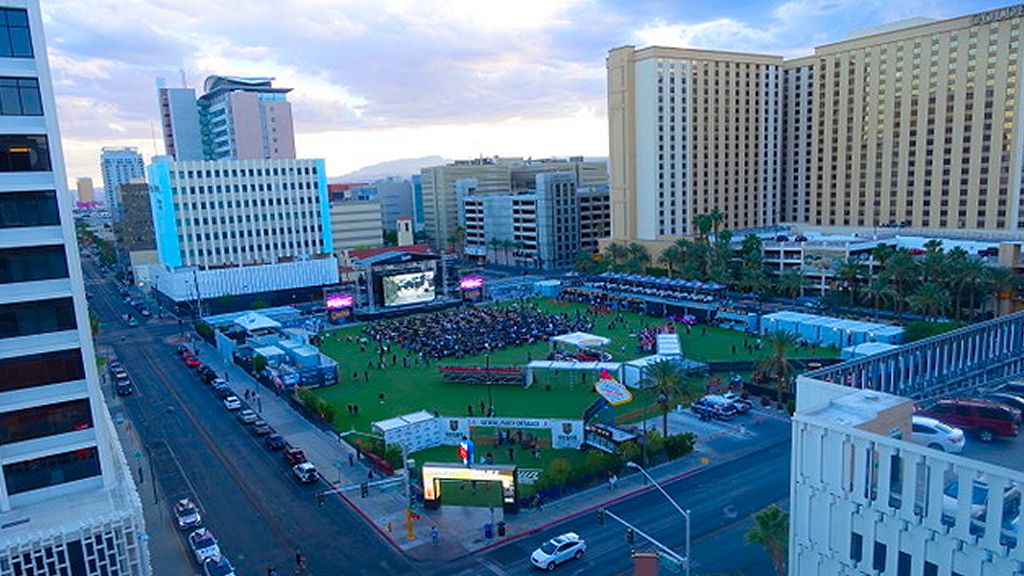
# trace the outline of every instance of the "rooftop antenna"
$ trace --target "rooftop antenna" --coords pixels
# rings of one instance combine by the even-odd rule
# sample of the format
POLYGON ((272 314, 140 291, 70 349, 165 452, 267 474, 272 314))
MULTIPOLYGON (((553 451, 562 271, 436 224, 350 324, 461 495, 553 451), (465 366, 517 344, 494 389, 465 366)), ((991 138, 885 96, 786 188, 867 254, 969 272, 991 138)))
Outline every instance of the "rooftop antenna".
POLYGON ((187 83, 186 74, 183 68, 180 68, 179 70, 181 82, 181 86, 184 88, 188 88, 187 83))
POLYGON ((150 124, 151 130, 151 137, 153 145, 154 153, 154 157, 160 155, 157 147, 157 140, 155 134, 155 125, 151 120, 150 124))

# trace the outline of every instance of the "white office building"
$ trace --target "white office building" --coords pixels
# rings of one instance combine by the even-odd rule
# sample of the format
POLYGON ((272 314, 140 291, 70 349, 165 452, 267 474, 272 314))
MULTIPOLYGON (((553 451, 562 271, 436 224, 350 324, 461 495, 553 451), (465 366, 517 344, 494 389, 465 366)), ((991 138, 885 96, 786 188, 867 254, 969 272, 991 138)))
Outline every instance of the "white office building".
POLYGON ((337 283, 337 261, 333 256, 330 211, 323 160, 275 159, 205 161, 174 161, 167 157, 159 157, 148 169, 152 191, 150 199, 160 267, 153 272, 157 289, 175 301, 284 290, 337 283))
POLYGON ((0 360, 0 576, 139 576, 151 574, 141 505, 100 389, 55 107, 38 2, 0 1, 0 82, 18 85, 18 90, 0 92, 0 360))
POLYGON ((145 170, 143 158, 136 148, 130 147, 104 147, 101 154, 101 169, 104 185, 104 191, 107 210, 115 222, 122 218, 122 202, 120 192, 120 186, 133 180, 145 178, 145 170))

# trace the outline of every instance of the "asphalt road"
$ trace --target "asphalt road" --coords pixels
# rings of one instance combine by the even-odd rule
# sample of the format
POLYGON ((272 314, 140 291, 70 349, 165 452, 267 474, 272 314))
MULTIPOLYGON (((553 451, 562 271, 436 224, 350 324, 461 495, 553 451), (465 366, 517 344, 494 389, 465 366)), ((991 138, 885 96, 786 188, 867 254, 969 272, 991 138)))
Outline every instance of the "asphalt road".
MULTIPOLYGON (((308 560, 308 575, 329 576, 340 574, 411 574, 419 571, 374 531, 356 512, 345 506, 317 507, 314 494, 318 486, 304 486, 295 481, 279 453, 270 452, 226 411, 208 388, 200 383, 194 372, 184 366, 163 339, 178 332, 178 326, 143 320, 140 328, 129 328, 120 317, 128 308, 119 297, 112 281, 99 281, 94 266, 86 262, 87 290, 92 293, 91 308, 100 315, 103 325, 99 343, 111 347, 136 382, 136 393, 124 399, 124 409, 150 452, 155 473, 169 499, 193 492, 204 512, 206 524, 217 535, 225 552, 242 574, 263 576, 270 566, 276 566, 282 575, 293 573, 295 550, 301 550, 308 560)), ((142 489, 142 498, 154 497, 142 489)))
MULTIPOLYGON (((745 544, 744 535, 753 522, 749 515, 775 502, 784 507, 789 489, 790 448, 788 440, 754 456, 728 463, 666 485, 666 491, 685 509, 691 509, 693 548, 692 574, 743 574, 747 576, 771 576, 773 572, 767 555, 761 547, 745 544)), ((445 571, 453 575, 513 575, 534 573, 528 557, 545 540, 566 532, 575 532, 587 540, 588 552, 581 561, 571 561, 556 570, 562 574, 608 575, 631 574, 632 568, 624 527, 607 517, 603 526, 599 524, 595 513, 588 513, 547 528, 535 534, 462 561, 445 571)), ((684 520, 659 491, 653 490, 607 507, 612 512, 681 554, 684 549, 684 520)), ((637 536, 637 550, 652 550, 651 546, 642 544, 637 536)))
MULTIPOLYGON (((293 573, 293 556, 297 548, 308 558, 309 573, 321 576, 372 574, 376 575, 441 574, 448 576, 533 574, 528 555, 547 538, 572 530, 588 540, 587 557, 558 568, 559 573, 596 575, 629 574, 632 568, 623 528, 609 518, 602 527, 592 512, 557 524, 503 546, 449 563, 411 563, 377 534, 356 512, 345 506, 316 507, 314 494, 317 488, 297 484, 279 454, 266 451, 260 441, 249 434, 180 360, 165 340, 179 331, 178 325, 139 318, 142 326, 130 329, 120 317, 129 307, 121 301, 113 281, 100 277, 93 262, 84 260, 87 290, 94 295, 90 303, 103 322, 99 343, 112 348, 134 379, 137 393, 124 399, 124 410, 148 448, 154 470, 168 499, 194 494, 204 511, 206 521, 241 574, 262 576, 272 564, 284 575, 293 573)), ((692 509, 694 575, 719 574, 772 575, 768 557, 760 547, 745 545, 744 534, 751 524, 750 514, 773 503, 784 503, 789 491, 789 439, 757 455, 721 465, 667 485, 666 489, 684 507, 692 509)), ((608 507, 615 513, 679 552, 683 550, 683 520, 659 492, 653 490, 608 507)), ((638 550, 651 549, 638 539, 638 550)), ((144 488, 142 498, 154 497, 144 488)))

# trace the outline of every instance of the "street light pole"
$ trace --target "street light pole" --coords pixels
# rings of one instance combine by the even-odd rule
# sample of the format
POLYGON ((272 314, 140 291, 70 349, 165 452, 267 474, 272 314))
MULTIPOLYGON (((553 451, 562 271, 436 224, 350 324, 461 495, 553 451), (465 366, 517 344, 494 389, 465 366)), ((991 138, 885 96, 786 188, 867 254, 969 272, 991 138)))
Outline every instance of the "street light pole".
POLYGON ((685 527, 686 531, 685 538, 685 549, 686 553, 685 574, 690 576, 691 552, 691 540, 690 511, 683 509, 642 466, 632 461, 627 461, 624 466, 639 470, 661 493, 685 519, 685 527))

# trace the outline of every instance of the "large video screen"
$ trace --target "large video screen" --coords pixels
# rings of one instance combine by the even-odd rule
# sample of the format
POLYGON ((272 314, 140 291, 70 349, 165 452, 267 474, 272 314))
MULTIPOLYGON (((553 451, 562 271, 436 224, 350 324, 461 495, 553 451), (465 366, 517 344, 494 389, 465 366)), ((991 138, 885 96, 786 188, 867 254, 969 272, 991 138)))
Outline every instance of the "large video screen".
POLYGON ((385 306, 397 306, 430 301, 435 298, 435 281, 433 272, 418 272, 390 276, 382 278, 383 294, 383 302, 385 306))

